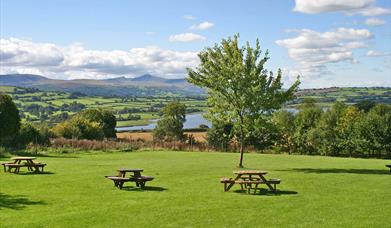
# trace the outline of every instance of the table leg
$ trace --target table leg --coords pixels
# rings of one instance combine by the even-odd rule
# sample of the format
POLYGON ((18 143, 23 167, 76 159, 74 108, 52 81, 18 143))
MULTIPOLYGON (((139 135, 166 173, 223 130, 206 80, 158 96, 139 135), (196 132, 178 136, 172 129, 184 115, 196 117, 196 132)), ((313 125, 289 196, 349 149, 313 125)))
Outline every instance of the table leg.
POLYGON ((275 187, 274 189, 273 186, 268 182, 264 176, 260 174, 261 175, 259 175, 261 179, 268 187, 271 191, 275 191, 275 187))
MULTIPOLYGON (((234 182, 233 182, 229 184, 227 188, 227 191, 229 191, 231 187, 236 183, 234 182)), ((239 180, 241 178, 242 174, 238 174, 236 178, 233 180, 235 181, 239 180)))

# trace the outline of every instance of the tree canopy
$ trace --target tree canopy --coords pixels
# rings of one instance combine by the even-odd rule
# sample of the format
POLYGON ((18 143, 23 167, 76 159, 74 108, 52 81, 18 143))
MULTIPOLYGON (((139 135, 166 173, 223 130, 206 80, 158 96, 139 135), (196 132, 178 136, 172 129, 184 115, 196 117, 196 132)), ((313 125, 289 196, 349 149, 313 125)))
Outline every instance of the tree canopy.
POLYGON ((282 89, 282 72, 279 68, 276 75, 266 69, 264 64, 269 60, 268 51, 261 57, 262 53, 258 39, 254 48, 248 42, 240 48, 239 43, 239 35, 235 35, 233 38, 223 39, 220 44, 216 44, 212 47, 207 48, 199 53, 200 65, 194 69, 188 69, 188 81, 207 90, 208 94, 208 103, 210 107, 207 117, 212 123, 217 121, 222 122, 233 123, 235 135, 240 144, 240 157, 239 166, 242 167, 245 142, 251 135, 252 132, 256 131, 257 123, 265 122, 263 119, 274 111, 280 108, 286 102, 292 99, 300 83, 298 78, 288 89, 282 89))
POLYGON ((10 96, 5 94, 0 94, 0 146, 8 146, 17 135, 20 128, 20 121, 19 113, 18 109, 10 96))
POLYGON ((171 102, 165 106, 162 110, 162 117, 157 123, 157 125, 153 132, 153 136, 155 140, 163 140, 168 141, 183 140, 184 138, 183 129, 183 125, 186 119, 186 106, 178 102, 171 102))

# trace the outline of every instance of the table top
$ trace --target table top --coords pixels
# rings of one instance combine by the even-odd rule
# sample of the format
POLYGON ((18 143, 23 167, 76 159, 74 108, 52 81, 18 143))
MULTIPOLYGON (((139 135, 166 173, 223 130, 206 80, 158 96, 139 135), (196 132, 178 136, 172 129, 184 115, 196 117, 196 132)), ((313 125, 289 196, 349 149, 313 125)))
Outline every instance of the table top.
POLYGON ((235 173, 233 174, 248 174, 255 175, 257 174, 264 175, 268 173, 266 171, 256 170, 238 170, 233 172, 235 173))
POLYGON ((37 158, 35 157, 14 157, 10 159, 14 160, 33 160, 37 158))
POLYGON ((123 172, 143 172, 143 169, 133 168, 121 168, 116 171, 123 172))

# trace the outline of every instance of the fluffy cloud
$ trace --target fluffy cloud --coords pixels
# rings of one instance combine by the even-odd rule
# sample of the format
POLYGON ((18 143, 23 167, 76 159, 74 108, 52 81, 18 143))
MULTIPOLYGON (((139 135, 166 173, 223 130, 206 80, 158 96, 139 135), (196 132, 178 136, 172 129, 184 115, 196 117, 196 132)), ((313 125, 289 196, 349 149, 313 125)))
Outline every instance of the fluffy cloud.
POLYGON ((305 77, 308 77, 331 72, 327 68, 328 64, 346 61, 353 63, 359 62, 354 58, 352 50, 365 47, 365 45, 362 41, 370 38, 373 36, 367 29, 361 29, 339 28, 335 30, 322 33, 308 29, 298 30, 298 34, 296 37, 282 40, 277 40, 276 43, 280 46, 287 48, 289 57, 296 63, 296 67, 291 71, 298 72, 305 77))
POLYGON ((206 21, 204 22, 202 22, 202 23, 191 26, 190 29, 197 30, 205 30, 210 28, 214 26, 214 23, 213 23, 206 21))
POLYGON ((198 34, 192 33, 184 33, 180 34, 172 35, 169 37, 169 41, 174 42, 186 42, 199 41, 206 40, 206 37, 202 36, 198 34))
POLYGON ((295 4, 294 11, 304 13, 313 14, 331 12, 343 12, 350 15, 359 14, 365 16, 375 16, 387 14, 391 13, 390 9, 383 8, 374 6, 375 0, 343 0, 345 1, 337 0, 295 0, 295 4))
POLYGON ((105 78, 117 75, 135 76, 146 73, 150 73, 165 77, 174 78, 184 76, 186 67, 195 67, 198 63, 197 52, 180 52, 168 50, 164 50, 154 46, 142 48, 133 48, 127 51, 123 50, 102 51, 94 50, 87 50, 80 44, 63 47, 48 43, 36 43, 29 41, 12 38, 8 39, 0 39, 1 48, 0 51, 0 57, 1 73, 28 73, 41 74, 53 77, 76 78, 105 78))
POLYGON ((384 25, 385 23, 385 21, 377 18, 368 18, 367 20, 366 18, 365 24, 371 26, 375 26, 384 25))

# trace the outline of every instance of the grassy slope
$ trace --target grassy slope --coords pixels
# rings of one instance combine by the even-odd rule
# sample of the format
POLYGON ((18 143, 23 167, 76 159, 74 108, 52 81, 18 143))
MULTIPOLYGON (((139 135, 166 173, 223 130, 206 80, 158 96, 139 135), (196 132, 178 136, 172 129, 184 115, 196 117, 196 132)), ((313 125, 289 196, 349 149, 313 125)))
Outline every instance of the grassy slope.
POLYGON ((385 227, 391 225, 391 190, 391 176, 384 166, 391 161, 320 157, 250 154, 245 156, 245 163, 248 168, 268 170, 268 177, 277 177, 282 179, 280 195, 265 194, 259 195, 249 195, 236 192, 238 186, 225 193, 218 179, 223 176, 231 176, 238 158, 238 154, 221 153, 162 152, 135 152, 106 154, 80 155, 76 158, 46 157, 38 158, 48 164, 47 170, 54 174, 40 175, 18 175, 0 172, 0 219, 2 227, 40 227, 44 226, 51 227, 114 227, 124 225, 130 227, 186 226, 195 227, 243 227, 268 226, 285 227, 289 226, 312 227, 326 226, 331 227, 385 227), (121 167, 140 167, 145 169, 145 174, 155 176, 155 180, 149 183, 150 187, 143 191, 132 188, 121 190, 116 189, 109 180, 105 180, 104 175, 114 174, 115 169, 121 167), (6 208, 7 202, 16 208, 6 208))

